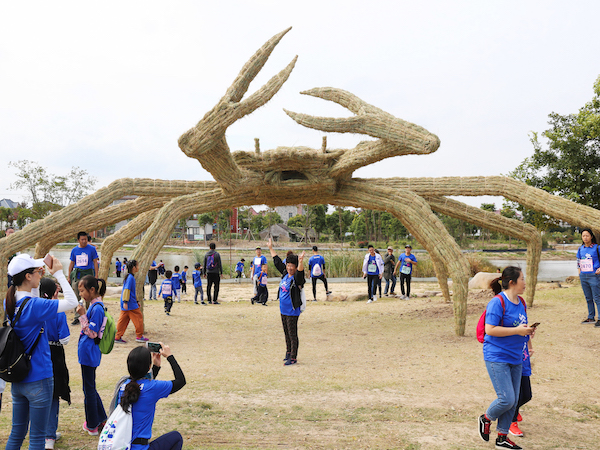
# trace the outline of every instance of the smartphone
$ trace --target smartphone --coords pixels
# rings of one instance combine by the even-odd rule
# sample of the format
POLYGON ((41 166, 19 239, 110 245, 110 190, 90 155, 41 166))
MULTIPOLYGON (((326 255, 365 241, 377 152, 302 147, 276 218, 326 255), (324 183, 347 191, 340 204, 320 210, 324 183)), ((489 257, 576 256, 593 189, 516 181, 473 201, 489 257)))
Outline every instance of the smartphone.
POLYGON ((49 254, 48 254, 44 257, 43 261, 46 266, 50 269, 52 269, 53 261, 53 257, 49 254))
POLYGON ((537 322, 531 325, 529 326, 535 328, 540 325, 540 322, 537 322))
POLYGON ((160 351, 162 347, 160 344, 160 343, 151 342, 147 342, 147 347, 151 352, 156 353, 160 353, 160 351))

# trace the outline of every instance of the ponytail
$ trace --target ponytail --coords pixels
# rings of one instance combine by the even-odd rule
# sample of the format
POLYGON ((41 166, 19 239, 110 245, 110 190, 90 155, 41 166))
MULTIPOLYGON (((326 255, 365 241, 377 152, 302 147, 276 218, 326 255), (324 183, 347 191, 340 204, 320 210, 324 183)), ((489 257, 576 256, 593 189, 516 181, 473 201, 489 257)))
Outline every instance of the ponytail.
POLYGON ((131 405, 139 400, 141 390, 138 381, 144 377, 148 372, 152 359, 151 353, 147 347, 140 346, 133 349, 129 354, 127 360, 128 369, 131 379, 131 381, 127 384, 121 397, 120 404, 125 412, 129 412, 131 405))
POLYGON ((8 290, 6 297, 5 305, 5 309, 6 315, 9 318, 13 317, 15 312, 16 306, 16 288, 22 284, 26 279, 26 274, 33 274, 35 270, 34 268, 28 268, 12 276, 12 283, 8 290))
POLYGON ((79 281, 82 282, 85 289, 89 291, 94 288, 97 296, 104 297, 106 290, 106 281, 103 279, 96 278, 91 275, 86 275, 79 281))
POLYGON ((508 266, 502 271, 502 276, 495 279, 490 283, 490 287, 493 291, 496 296, 503 290, 508 290, 510 281, 516 283, 520 276, 522 271, 519 267, 512 266, 508 266))

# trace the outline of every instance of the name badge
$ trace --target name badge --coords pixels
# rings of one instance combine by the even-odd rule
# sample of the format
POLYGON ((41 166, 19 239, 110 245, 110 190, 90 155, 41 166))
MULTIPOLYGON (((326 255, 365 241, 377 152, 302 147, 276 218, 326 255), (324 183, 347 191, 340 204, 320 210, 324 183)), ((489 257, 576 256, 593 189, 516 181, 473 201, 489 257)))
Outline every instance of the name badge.
POLYGON ((163 294, 170 295, 172 294, 172 285, 170 284, 165 284, 164 286, 163 284, 162 290, 163 294))
POLYGON ((593 272, 593 259, 589 258, 585 258, 587 259, 580 259, 579 261, 579 265, 581 272, 593 272))
POLYGON ((377 265, 374 263, 369 263, 367 267, 369 273, 373 273, 377 272, 377 265))
POLYGON ((84 267, 88 265, 88 255, 87 253, 83 253, 83 254, 76 255, 76 266, 79 267, 84 267))

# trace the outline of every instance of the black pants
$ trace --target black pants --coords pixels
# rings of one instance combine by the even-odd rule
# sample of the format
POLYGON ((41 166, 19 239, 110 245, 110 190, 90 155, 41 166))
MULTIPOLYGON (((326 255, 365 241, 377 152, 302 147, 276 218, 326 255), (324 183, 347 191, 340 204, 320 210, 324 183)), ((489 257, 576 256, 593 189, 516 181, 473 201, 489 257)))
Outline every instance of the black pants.
POLYGON ((181 282, 181 285, 182 293, 187 293, 186 284, 185 282, 181 282))
POLYGON ((165 312, 170 312, 173 304, 173 300, 172 296, 167 296, 169 297, 164 297, 164 308, 165 312))
POLYGON ((378 275, 372 275, 368 274, 367 276, 368 288, 368 298, 371 299, 375 297, 376 295, 377 287, 380 280, 378 275))
POLYGON ((161 436, 149 443, 149 450, 182 450, 183 440, 182 435, 177 431, 172 431, 161 436))
POLYGON ((242 272, 238 271, 236 271, 236 277, 234 278, 238 279, 236 278, 241 278, 242 276, 242 272))
POLYGON ((119 270, 117 271, 116 272, 116 276, 119 277, 121 276, 121 271, 119 270))
POLYGON ((328 291, 328 285, 327 280, 324 274, 321 275, 317 277, 313 276, 312 279, 312 284, 313 298, 316 299, 316 288, 317 280, 321 280, 324 284, 324 286, 327 293, 328 291))
POLYGON ((405 295, 409 297, 410 297, 411 274, 408 274, 400 273, 400 283, 401 291, 402 295, 405 295), (406 281, 406 295, 405 293, 405 288, 404 284, 406 281))
POLYGON ((289 353, 291 359, 296 359, 298 350, 299 342, 297 331, 298 316, 289 316, 281 314, 282 323, 285 335, 286 345, 286 353, 289 353))
POLYGON ((519 408, 528 402, 532 399, 532 392, 531 387, 530 376, 522 376, 521 380, 521 384, 519 397, 516 409, 513 418, 512 422, 517 422, 517 418, 519 413, 519 408))
POLYGON ((207 297, 208 303, 215 302, 213 303, 218 303, 218 296, 220 284, 220 275, 217 273, 207 273, 207 297), (211 288, 214 284, 214 294, 215 295, 211 296, 211 288))

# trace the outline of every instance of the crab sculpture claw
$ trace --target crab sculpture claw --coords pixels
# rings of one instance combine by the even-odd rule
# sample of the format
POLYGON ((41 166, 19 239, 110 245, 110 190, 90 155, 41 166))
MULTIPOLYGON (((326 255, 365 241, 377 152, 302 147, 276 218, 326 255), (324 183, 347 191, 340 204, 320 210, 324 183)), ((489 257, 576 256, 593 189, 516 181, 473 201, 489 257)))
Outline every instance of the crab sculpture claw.
POLYGON ((325 87, 308 90, 301 93, 337 103, 349 110, 356 115, 348 118, 334 118, 313 116, 284 110, 288 115, 300 125, 322 131, 344 133, 358 133, 367 135, 377 139, 376 141, 363 141, 356 147, 345 152, 331 169, 331 177, 339 177, 349 175, 358 168, 389 157, 410 154, 426 154, 434 152, 439 148, 440 142, 439 138, 422 127, 395 117, 388 113, 368 103, 351 93, 337 88, 325 87))
POLYGON ((239 167, 234 162, 225 138, 225 133, 228 127, 238 120, 254 111, 269 101, 279 90, 286 81, 291 73, 297 60, 297 56, 282 70, 274 76, 257 91, 244 100, 241 100, 248 90, 250 84, 264 66, 273 50, 291 27, 270 38, 246 63, 223 97, 219 101, 196 125, 181 136, 178 141, 179 147, 187 156, 197 159, 206 170, 210 172, 223 187, 233 189, 243 177, 239 167))

